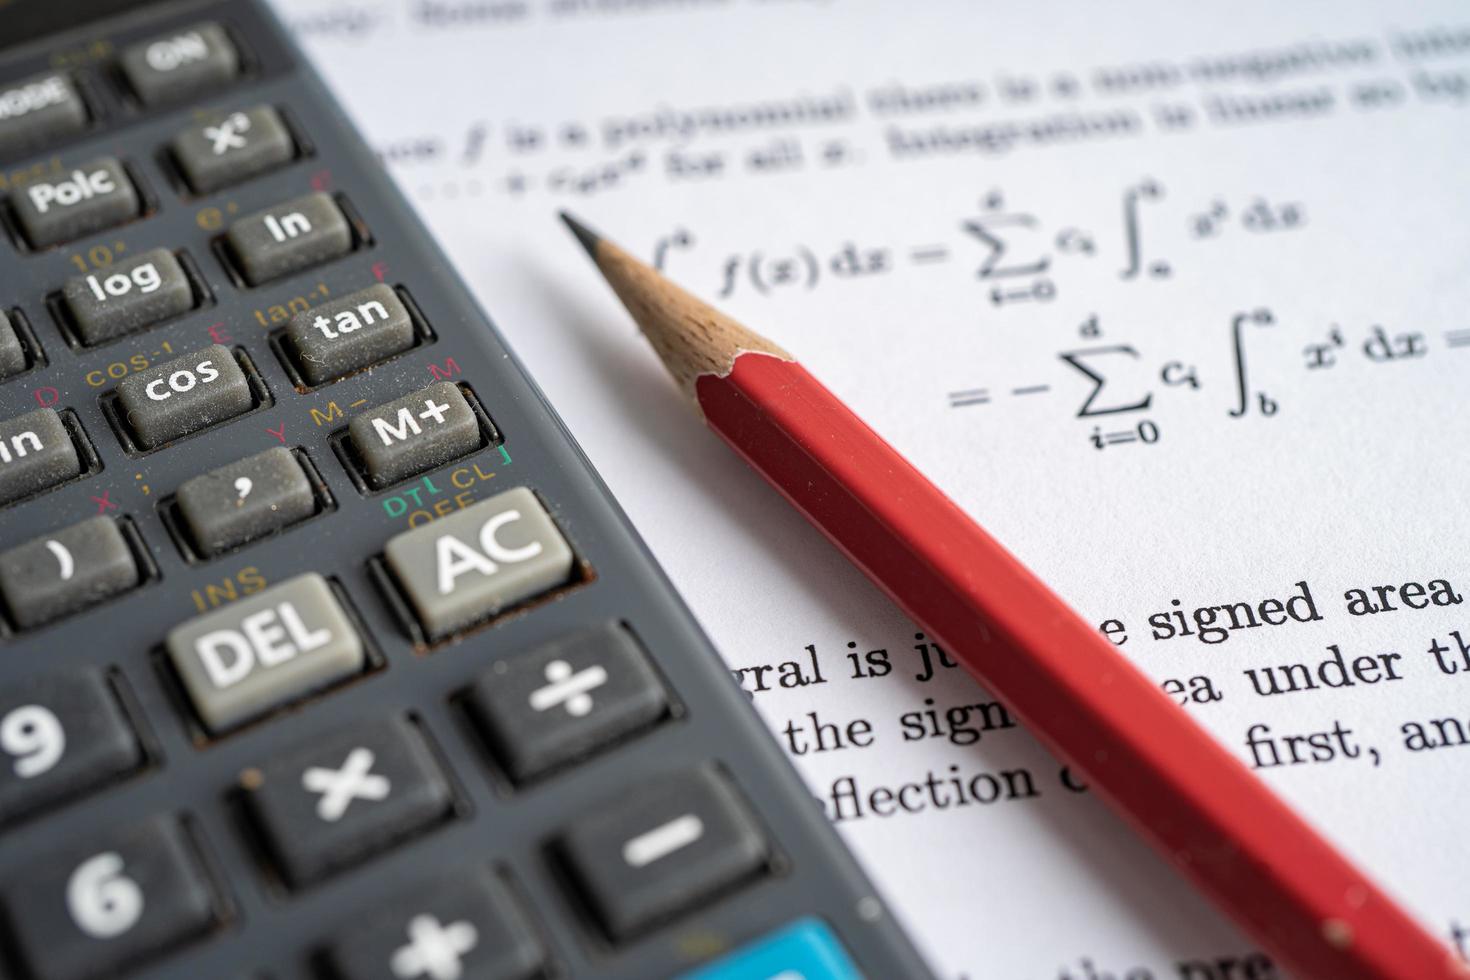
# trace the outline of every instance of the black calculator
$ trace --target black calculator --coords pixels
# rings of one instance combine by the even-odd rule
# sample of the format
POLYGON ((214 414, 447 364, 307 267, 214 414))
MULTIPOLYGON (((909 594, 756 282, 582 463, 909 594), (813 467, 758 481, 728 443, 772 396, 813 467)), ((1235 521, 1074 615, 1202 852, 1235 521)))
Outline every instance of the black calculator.
POLYGON ((0 979, 59 980, 136 976, 201 980, 555 980, 559 978, 834 980, 931 976, 570 436, 270 11, 252 0, 125 4, 110 0, 0 0, 0 862, 0 979))

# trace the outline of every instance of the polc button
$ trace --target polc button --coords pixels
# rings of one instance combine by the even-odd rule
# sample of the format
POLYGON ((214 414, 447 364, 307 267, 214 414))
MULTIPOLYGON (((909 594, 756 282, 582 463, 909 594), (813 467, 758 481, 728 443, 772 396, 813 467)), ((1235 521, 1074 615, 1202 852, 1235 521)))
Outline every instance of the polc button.
POLYGON ((809 918, 798 921, 712 964, 682 976, 678 980, 861 980, 862 976, 831 930, 820 920, 809 918))

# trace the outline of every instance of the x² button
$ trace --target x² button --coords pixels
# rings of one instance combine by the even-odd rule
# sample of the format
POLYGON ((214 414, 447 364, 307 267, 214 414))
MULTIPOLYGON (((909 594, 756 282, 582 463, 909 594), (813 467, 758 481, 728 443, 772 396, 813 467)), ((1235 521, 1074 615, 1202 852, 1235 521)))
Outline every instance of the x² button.
POLYGON ((449 816, 452 800, 451 790, 423 735, 415 725, 400 717, 361 722, 313 740, 247 773, 243 781, 252 814, 289 884, 300 887, 367 858, 431 827, 449 816))
POLYGON ((211 152, 215 155, 221 155, 232 149, 242 148, 248 143, 244 133, 250 129, 250 119, 243 113, 235 112, 216 125, 203 127, 203 135, 210 143, 211 152))
POLYGON ((386 777, 371 773, 375 758, 373 752, 367 748, 357 747, 350 752, 339 770, 317 767, 308 768, 302 775, 302 786, 309 791, 321 795, 316 808, 317 815, 324 821, 337 823, 346 813, 348 808, 355 799, 382 801, 390 795, 391 783, 386 777))

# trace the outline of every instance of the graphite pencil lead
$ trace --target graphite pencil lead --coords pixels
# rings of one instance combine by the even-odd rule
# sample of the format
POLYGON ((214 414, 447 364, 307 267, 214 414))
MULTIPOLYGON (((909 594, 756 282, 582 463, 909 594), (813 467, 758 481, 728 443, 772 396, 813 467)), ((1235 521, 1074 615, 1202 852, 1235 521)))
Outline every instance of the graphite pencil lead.
POLYGON ((696 384, 700 375, 728 376, 737 357, 747 351, 773 355, 785 360, 794 359, 786 351, 674 284, 658 270, 640 260, 563 212, 561 217, 588 252, 598 268, 662 360, 681 390, 698 407, 696 384))

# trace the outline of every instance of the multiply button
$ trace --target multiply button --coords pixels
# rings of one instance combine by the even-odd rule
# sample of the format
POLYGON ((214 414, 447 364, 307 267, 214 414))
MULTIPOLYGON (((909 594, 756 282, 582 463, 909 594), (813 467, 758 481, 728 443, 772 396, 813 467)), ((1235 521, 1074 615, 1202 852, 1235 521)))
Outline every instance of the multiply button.
POLYGON ((123 51, 119 64, 130 85, 142 101, 150 105, 196 95, 202 90, 218 86, 234 79, 239 72, 239 55, 229 37, 217 23, 204 23, 192 28, 155 38, 133 45, 123 51))
POLYGON ((51 488, 81 474, 82 462, 72 438, 60 416, 54 409, 45 408, 33 411, 0 423, 0 505, 8 504, 51 488))
POLYGON ((506 491, 442 519, 393 537, 384 548, 387 564, 400 583, 429 639, 436 639, 566 582, 572 573, 574 554, 533 492, 523 487, 506 491))
POLYGON ((248 771, 242 777, 251 810, 287 880, 294 886, 303 886, 347 865, 354 864, 445 818, 453 800, 447 783, 417 728, 397 717, 360 723, 314 739, 297 750, 248 771))
POLYGON ((346 254, 352 249, 352 233, 346 218, 330 195, 318 192, 306 195, 250 215, 235 222, 227 232, 226 239, 245 279, 251 285, 257 285, 346 254))
POLYGON ((294 454, 283 446, 274 448, 190 479, 180 486, 176 499, 194 545, 204 556, 212 556, 265 536, 312 516, 317 506, 310 481, 294 454))
POLYGON ((171 145, 172 155, 193 191, 202 194, 236 183, 286 163, 294 157, 295 147, 291 135, 275 110, 267 105, 218 116, 195 123, 175 137, 171 145))
POLYGON ((410 348, 414 343, 414 327, 408 311, 391 287, 380 284, 296 314, 287 325, 286 332, 295 354, 299 370, 309 384, 318 385, 369 366, 410 348))
POLYGON ((216 735, 361 671, 367 662, 363 643, 323 576, 308 572, 222 609, 194 618, 168 633, 166 650, 203 724, 216 735))
POLYGON ((450 382, 439 382, 354 417, 348 427, 349 438, 362 462, 368 482, 373 488, 382 488, 476 451, 483 443, 479 420, 458 386, 450 382))
POLYGON ((0 688, 0 827, 56 804, 88 792, 118 776, 137 769, 143 762, 140 746, 105 677, 97 669, 85 668, 34 675, 0 688))
POLYGON ((430 887, 418 888, 378 906, 370 915, 332 938, 328 948, 332 967, 341 980, 526 980, 543 977, 544 953, 533 929, 500 879, 481 871, 458 871, 438 876, 430 887))
POLYGON ((220 345, 213 345, 130 376, 119 383, 116 392, 126 423, 140 445, 146 449, 153 449, 173 440, 250 411, 254 406, 254 396, 247 378, 230 350, 220 345))
POLYGON ((128 175, 115 157, 105 157, 73 169, 61 176, 34 179, 12 195, 12 207, 28 240, 33 247, 42 248, 61 243, 128 220, 138 215, 141 209, 140 199, 128 175))
POLYGON ((94 345, 147 327, 190 310, 195 306, 193 290, 178 259, 166 248, 157 248, 106 269, 73 277, 63 285, 62 295, 72 322, 85 345, 94 345))
POLYGON ((70 79, 62 73, 50 73, 25 79, 0 88, 0 156, 8 156, 39 147, 54 139, 77 132, 84 128, 88 119, 86 108, 70 79))
POLYGON ((491 743, 497 757, 515 780, 526 780, 612 744, 656 722, 668 712, 665 692, 633 636, 619 623, 611 623, 553 641, 526 654, 497 661, 474 685, 466 698, 466 706, 491 743))
POLYGON ((2 898, 23 960, 34 980, 87 980, 117 976, 211 929, 219 921, 214 890, 189 839, 175 818, 158 816, 142 824, 89 834, 86 843, 43 858, 5 878, 2 898))
POLYGON ((96 516, 0 553, 0 595, 13 622, 21 629, 34 628, 90 607, 138 585, 143 577, 137 561, 117 522, 109 516, 96 516))
POLYGON ((574 820, 560 840, 560 853, 604 927, 614 939, 626 939, 705 900, 758 872, 768 858, 765 842, 746 806, 721 774, 710 768, 703 767, 627 786, 618 797, 574 820))

